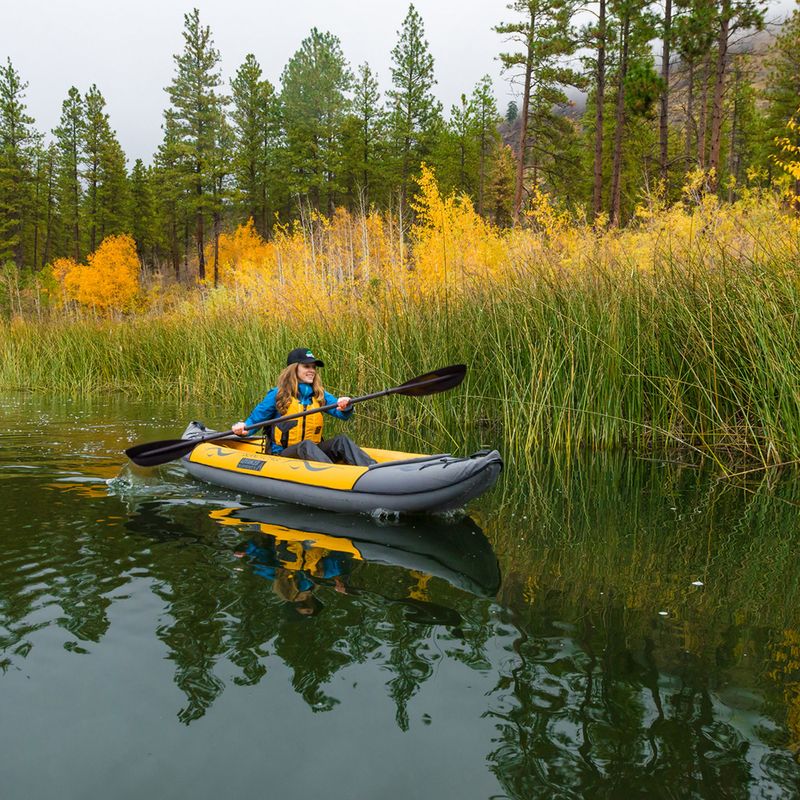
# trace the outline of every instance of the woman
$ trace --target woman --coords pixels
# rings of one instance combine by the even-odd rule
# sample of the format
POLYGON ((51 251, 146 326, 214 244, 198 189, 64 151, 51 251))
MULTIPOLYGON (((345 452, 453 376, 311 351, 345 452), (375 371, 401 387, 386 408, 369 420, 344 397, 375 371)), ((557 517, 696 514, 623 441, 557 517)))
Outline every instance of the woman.
MULTIPOLYGON (((252 411, 246 421, 234 424, 231 429, 238 436, 246 435, 245 427, 253 424, 335 403, 337 407, 324 412, 344 420, 350 419, 353 411, 350 397, 337 398, 324 391, 318 370, 325 365, 308 348, 295 348, 288 355, 286 368, 279 375, 277 384, 252 411)), ((367 466, 376 463, 347 436, 339 435, 329 440, 322 439, 323 419, 321 412, 265 427, 263 431, 271 440, 271 452, 276 455, 312 461, 367 466)))

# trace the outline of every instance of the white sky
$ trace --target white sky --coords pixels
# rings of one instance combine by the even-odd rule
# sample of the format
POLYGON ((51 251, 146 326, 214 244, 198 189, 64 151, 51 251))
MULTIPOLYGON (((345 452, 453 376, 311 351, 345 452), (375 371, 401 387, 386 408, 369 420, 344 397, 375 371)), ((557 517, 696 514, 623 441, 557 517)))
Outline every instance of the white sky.
MULTIPOLYGON (((112 125, 131 163, 138 157, 149 162, 160 141, 162 113, 169 100, 164 90, 174 75, 173 55, 182 49, 183 14, 198 6, 202 23, 209 26, 222 59, 222 74, 228 82, 249 52, 254 53, 266 77, 277 87, 284 66, 313 26, 337 35, 352 69, 366 60, 377 73, 383 92, 390 85, 390 53, 408 8, 408 0, 295 0, 294 4, 281 0, 139 0, 135 3, 116 0, 0 0, 0 59, 9 58, 28 85, 25 102, 38 130, 48 132, 56 125, 69 87, 74 85, 83 93, 95 82, 105 98, 112 125)), ((497 55, 504 47, 503 38, 492 30, 495 24, 515 18, 506 8, 507 0, 415 0, 435 62, 437 85, 434 90, 446 111, 485 74, 491 74, 501 114, 515 92, 501 72, 497 55)), ((773 0, 771 16, 791 9, 792 0, 773 0)))

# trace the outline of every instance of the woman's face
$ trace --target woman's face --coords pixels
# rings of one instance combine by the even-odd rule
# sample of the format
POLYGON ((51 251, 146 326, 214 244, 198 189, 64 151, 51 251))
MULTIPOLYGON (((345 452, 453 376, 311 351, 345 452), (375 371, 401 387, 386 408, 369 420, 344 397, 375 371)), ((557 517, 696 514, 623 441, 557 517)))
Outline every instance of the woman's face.
POLYGON ((312 364, 297 364, 297 375, 299 382, 303 383, 312 384, 316 374, 316 365, 312 364))

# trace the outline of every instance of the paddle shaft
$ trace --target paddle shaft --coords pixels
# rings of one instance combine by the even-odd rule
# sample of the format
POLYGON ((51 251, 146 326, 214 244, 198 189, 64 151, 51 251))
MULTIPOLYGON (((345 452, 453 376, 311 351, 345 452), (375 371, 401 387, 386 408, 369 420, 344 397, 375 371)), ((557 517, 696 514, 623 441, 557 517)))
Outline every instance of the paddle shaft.
MULTIPOLYGON (((390 394, 398 394, 408 396, 424 396, 445 391, 455 387, 461 383, 466 373, 466 365, 460 364, 439 369, 414 378, 401 385, 359 397, 350 399, 350 405, 390 394)), ((126 449, 125 453, 133 462, 143 467, 156 466, 186 455, 201 443, 234 437, 233 431, 214 433, 194 439, 168 440, 142 444, 126 449)), ((338 402, 319 407, 313 407, 301 412, 255 423, 244 427, 245 432, 262 427, 270 427, 286 421, 331 410, 338 407, 338 402)))
MULTIPOLYGON (((281 422, 292 420, 316 413, 320 413, 332 410, 338 407, 338 403, 333 403, 327 405, 310 409, 300 412, 245 426, 245 430, 250 430, 269 425, 271 426, 281 422)), ((370 394, 354 398, 351 398, 349 405, 351 405, 402 391, 404 387, 394 387, 370 394)), ((415 384, 415 388, 443 380, 448 376, 444 377, 437 377, 415 384)))
MULTIPOLYGON (((161 448, 152 449, 147 451, 147 458, 151 460, 161 455, 175 453, 174 459, 186 453, 177 453, 176 448, 182 450, 184 444, 187 453, 201 443, 232 437, 234 433, 230 431, 219 432, 190 440, 179 440, 173 441, 161 448)), ((338 402, 279 417, 245 426, 245 430, 249 431, 259 428, 269 426, 317 413, 321 413, 338 408, 338 402)), ((351 399, 349 405, 351 405, 395 393, 401 393, 409 386, 405 384, 402 386, 394 387, 351 399)), ((414 389, 446 380, 451 377, 446 375, 432 378, 414 384, 414 389)))

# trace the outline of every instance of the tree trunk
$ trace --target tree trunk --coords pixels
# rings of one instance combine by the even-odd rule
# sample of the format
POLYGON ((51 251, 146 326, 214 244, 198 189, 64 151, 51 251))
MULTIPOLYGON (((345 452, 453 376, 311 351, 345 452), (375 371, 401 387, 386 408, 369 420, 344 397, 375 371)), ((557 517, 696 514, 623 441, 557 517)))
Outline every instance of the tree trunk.
POLYGON ((521 126, 519 140, 513 218, 513 224, 518 226, 522 203, 522 199, 524 183, 524 176, 527 146, 528 119, 530 100, 533 50, 532 46, 535 28, 532 14, 531 24, 528 37, 526 65, 523 92, 523 100, 521 116, 521 126))
POLYGON ((623 21, 622 40, 622 49, 619 69, 615 116, 615 125, 613 151, 610 215, 610 223, 617 226, 620 221, 622 148, 624 129, 626 121, 625 108, 625 82, 628 64, 628 45, 629 39, 630 17, 626 14, 623 21))
POLYGON ((599 0, 599 12, 597 58, 595 126, 594 160, 593 169, 594 174, 593 183, 593 217, 595 220, 602 211, 603 167, 603 119, 605 87, 605 56, 606 34, 606 0, 599 0))
POLYGON ((42 262, 42 266, 48 263, 52 244, 53 220, 54 192, 55 172, 53 156, 49 153, 48 158, 48 175, 47 198, 46 227, 42 262))
POLYGON ((687 108, 685 138, 685 159, 688 164, 691 159, 692 145, 692 130, 696 125, 693 115, 694 87, 694 60, 688 62, 687 108))
POLYGON ((704 170, 706 166, 706 149, 707 127, 707 113, 708 77, 710 54, 706 54, 703 63, 703 67, 701 75, 701 104, 699 120, 698 141, 698 165, 704 170))
POLYGON ((213 233, 214 237, 213 262, 214 288, 218 288, 218 273, 219 251, 220 221, 220 212, 215 210, 213 220, 213 233))
POLYGON ((740 76, 740 70, 738 65, 735 70, 734 85, 734 100, 732 114, 728 160, 728 172, 731 179, 729 184, 728 193, 728 202, 733 202, 735 198, 735 184, 738 179, 738 140, 739 136, 738 123, 739 110, 738 95, 740 76))
POLYGON ((478 213, 482 218, 484 213, 485 170, 486 144, 486 122, 483 118, 481 126, 480 153, 479 181, 478 194, 478 213))
POLYGON ((727 54, 730 26, 730 6, 726 1, 723 12, 723 17, 720 21, 717 58, 713 99, 711 129, 711 146, 709 164, 709 170, 715 171, 710 181, 711 191, 717 190, 721 143, 724 84, 727 65, 727 54))
POLYGON ((668 103, 670 68, 670 48, 672 0, 665 0, 665 4, 663 28, 663 40, 661 74, 663 85, 660 101, 660 123, 659 127, 660 139, 660 171, 665 191, 666 189, 668 166, 668 103))

